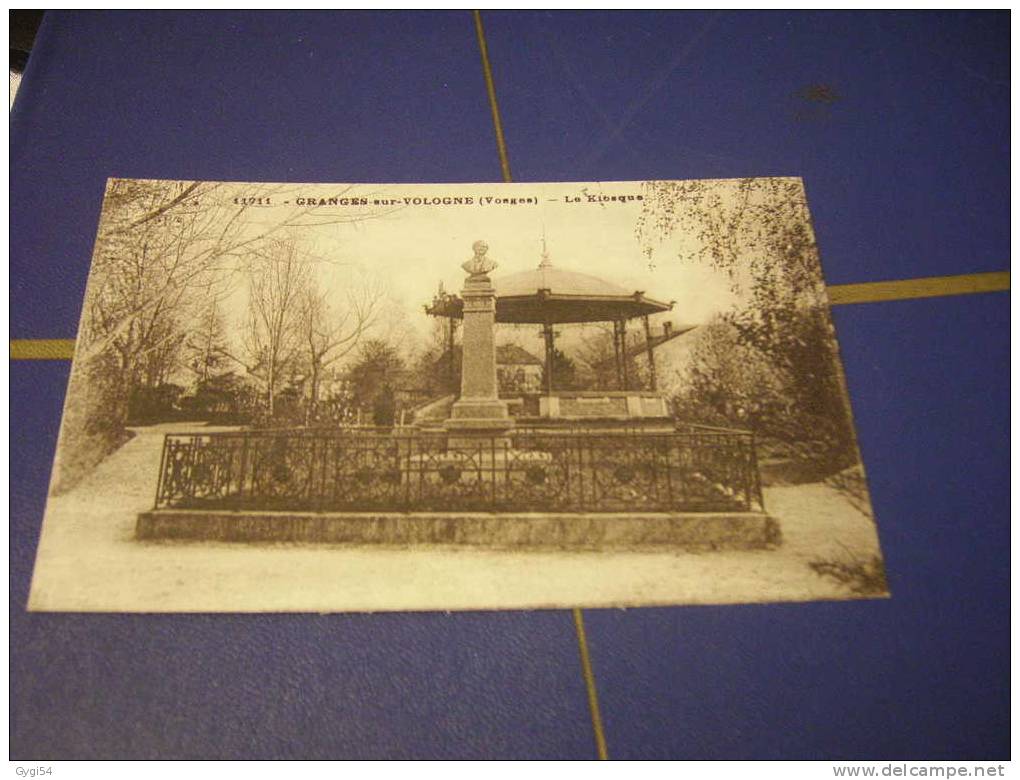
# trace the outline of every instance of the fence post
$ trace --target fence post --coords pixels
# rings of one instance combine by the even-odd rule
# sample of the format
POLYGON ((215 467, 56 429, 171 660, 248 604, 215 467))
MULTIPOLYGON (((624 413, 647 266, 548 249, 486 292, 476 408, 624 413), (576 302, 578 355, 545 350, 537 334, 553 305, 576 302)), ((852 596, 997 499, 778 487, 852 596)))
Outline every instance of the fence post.
POLYGON ((244 487, 247 477, 248 460, 249 438, 249 434, 245 431, 242 435, 242 444, 241 461, 239 474, 238 495, 238 509, 243 502, 244 492, 244 487))
POLYGON ((496 440, 494 435, 490 439, 490 477, 492 482, 491 493, 491 510, 495 511, 497 500, 496 469, 496 440))
POLYGON ((154 509, 159 508, 161 496, 163 491, 165 467, 170 434, 165 434, 161 455, 159 471, 157 482, 154 509))
POLYGON ((756 442, 756 436, 754 432, 751 432, 750 437, 751 455, 750 464, 751 474, 757 499, 759 510, 764 511, 764 504, 760 473, 758 465, 756 442))
MULTIPOLYGON (((585 460, 584 446, 585 436, 577 436, 573 438, 577 441, 578 465, 578 481, 579 485, 578 496, 578 505, 583 510, 586 506, 584 472, 585 460)), ((592 485, 594 486, 595 477, 593 469, 591 477, 592 485)), ((592 458, 589 457, 589 463, 592 458)))
POLYGON ((671 512, 675 507, 673 491, 671 459, 672 447, 672 435, 667 435, 663 437, 663 445, 666 475, 667 493, 667 504, 671 512))

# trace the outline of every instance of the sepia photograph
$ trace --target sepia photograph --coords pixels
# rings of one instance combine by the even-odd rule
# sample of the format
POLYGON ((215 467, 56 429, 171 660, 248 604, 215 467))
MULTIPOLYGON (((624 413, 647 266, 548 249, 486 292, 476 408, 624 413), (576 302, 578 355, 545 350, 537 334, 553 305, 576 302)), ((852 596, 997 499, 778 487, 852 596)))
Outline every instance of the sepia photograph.
POLYGON ((110 179, 103 200, 28 605, 36 611, 219 612, 454 610, 785 602, 889 597, 884 566, 804 186, 799 177, 716 180, 516 184, 286 184, 110 179))

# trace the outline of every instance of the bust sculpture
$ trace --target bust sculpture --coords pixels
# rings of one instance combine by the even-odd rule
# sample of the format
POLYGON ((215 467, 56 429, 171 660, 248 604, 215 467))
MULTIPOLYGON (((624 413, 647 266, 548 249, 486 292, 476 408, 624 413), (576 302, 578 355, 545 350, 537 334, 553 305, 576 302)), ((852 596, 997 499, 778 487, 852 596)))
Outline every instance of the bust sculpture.
POLYGON ((477 240, 472 246, 474 256, 469 260, 462 264, 462 268, 471 276, 476 276, 488 274, 497 267, 497 263, 486 256, 488 250, 488 246, 483 240, 477 240))

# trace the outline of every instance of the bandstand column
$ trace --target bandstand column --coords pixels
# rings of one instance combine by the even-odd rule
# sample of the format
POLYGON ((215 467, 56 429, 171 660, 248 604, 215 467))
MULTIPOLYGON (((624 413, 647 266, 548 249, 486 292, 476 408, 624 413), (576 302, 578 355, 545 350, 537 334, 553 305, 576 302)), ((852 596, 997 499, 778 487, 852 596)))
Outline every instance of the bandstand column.
POLYGON ((614 319, 613 324, 613 341, 616 377, 616 389, 623 389, 623 377, 621 357, 620 338, 620 322, 614 319))
POLYGON ((451 431, 490 434, 505 432, 513 426, 506 403, 499 400, 496 364, 495 333, 495 290, 488 275, 497 264, 485 256, 489 247, 481 240, 473 244, 474 257, 461 266, 469 274, 462 291, 463 305, 461 388, 460 397, 453 405, 446 427, 451 431))
POLYGON ((543 325, 543 332, 545 347, 545 390, 548 395, 552 395, 553 391, 553 373, 554 351, 554 337, 553 326, 548 322, 543 325))
POLYGON ((448 326, 448 340, 447 351, 449 356, 448 375, 449 385, 451 392, 455 391, 456 383, 455 346, 455 340, 456 320, 451 316, 447 318, 448 326))
POLYGON ((649 365, 650 389, 657 390, 657 382, 655 358, 649 318, 646 314, 643 318, 643 324, 646 343, 647 357, 649 365))
POLYGON ((627 356, 626 327, 627 323, 625 319, 620 321, 620 351, 621 357, 623 390, 629 390, 629 382, 627 356))

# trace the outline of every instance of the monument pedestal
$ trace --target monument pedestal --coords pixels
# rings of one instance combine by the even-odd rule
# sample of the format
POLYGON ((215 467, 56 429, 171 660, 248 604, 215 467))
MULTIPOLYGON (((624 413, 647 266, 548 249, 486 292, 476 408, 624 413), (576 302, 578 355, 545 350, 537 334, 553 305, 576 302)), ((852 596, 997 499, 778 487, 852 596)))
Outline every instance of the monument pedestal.
POLYGON ((472 427, 474 423, 478 423, 480 427, 508 428, 513 426, 513 419, 509 416, 508 405, 505 401, 486 399, 472 399, 468 398, 458 400, 453 404, 447 426, 472 427))
POLYGON ((507 404, 498 398, 495 338, 495 290, 488 275, 497 265, 485 256, 488 248, 484 242, 477 240, 473 246, 474 257, 462 266, 469 275, 462 290, 463 306, 461 397, 453 404, 450 417, 443 426, 450 432, 449 447, 477 447, 482 441, 501 437, 513 428, 514 422, 509 413, 507 404))
POLYGON ((443 423, 449 435, 448 445, 451 449, 458 448, 474 448, 484 441, 487 445, 490 439, 494 439, 497 446, 503 447, 504 442, 510 441, 506 435, 514 426, 514 420, 509 416, 507 404, 500 401, 482 400, 476 401, 465 399, 454 404, 450 418, 443 423))

